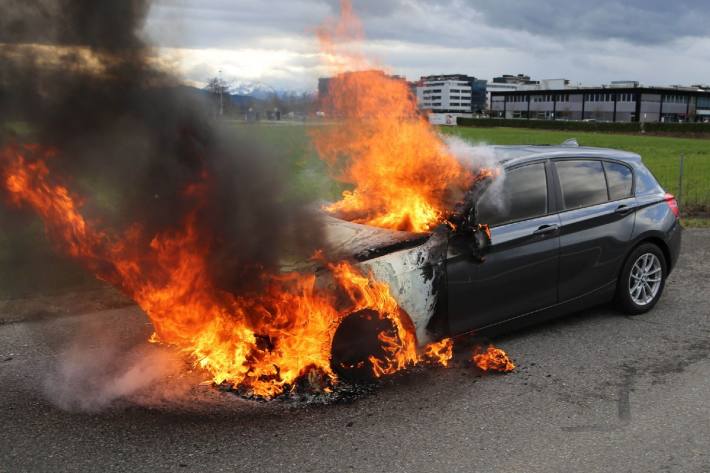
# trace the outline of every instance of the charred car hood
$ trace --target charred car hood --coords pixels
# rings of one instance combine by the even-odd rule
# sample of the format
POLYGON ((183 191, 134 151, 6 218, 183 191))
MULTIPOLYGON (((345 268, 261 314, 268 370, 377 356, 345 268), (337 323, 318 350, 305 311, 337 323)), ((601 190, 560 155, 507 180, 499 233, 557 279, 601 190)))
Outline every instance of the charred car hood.
POLYGON ((364 261, 396 251, 421 245, 429 239, 431 234, 415 233, 378 228, 342 220, 323 213, 323 227, 330 258, 353 258, 359 261, 364 261))

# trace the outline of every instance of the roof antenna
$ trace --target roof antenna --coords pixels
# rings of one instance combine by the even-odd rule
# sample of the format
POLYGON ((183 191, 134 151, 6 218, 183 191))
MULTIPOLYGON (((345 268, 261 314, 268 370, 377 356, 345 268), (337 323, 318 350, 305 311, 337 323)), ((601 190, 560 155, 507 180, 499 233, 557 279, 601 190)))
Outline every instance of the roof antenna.
POLYGON ((561 146, 568 147, 579 147, 579 143, 577 142, 576 138, 572 138, 564 141, 561 145, 561 146))

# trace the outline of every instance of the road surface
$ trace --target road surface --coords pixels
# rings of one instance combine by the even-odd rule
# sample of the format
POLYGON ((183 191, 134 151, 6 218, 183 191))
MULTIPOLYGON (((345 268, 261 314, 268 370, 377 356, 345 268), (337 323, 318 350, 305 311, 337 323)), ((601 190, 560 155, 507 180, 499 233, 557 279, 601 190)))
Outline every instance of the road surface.
POLYGON ((520 366, 513 374, 480 376, 466 366, 418 371, 392 381, 371 394, 350 403, 322 406, 246 401, 177 376, 159 350, 142 342, 151 331, 143 315, 133 307, 74 316, 0 324, 0 471, 152 471, 332 472, 336 471, 393 472, 708 472, 710 463, 710 230, 685 231, 682 259, 669 281, 664 296, 652 313, 634 318, 621 316, 610 307, 600 307, 495 340, 520 366))

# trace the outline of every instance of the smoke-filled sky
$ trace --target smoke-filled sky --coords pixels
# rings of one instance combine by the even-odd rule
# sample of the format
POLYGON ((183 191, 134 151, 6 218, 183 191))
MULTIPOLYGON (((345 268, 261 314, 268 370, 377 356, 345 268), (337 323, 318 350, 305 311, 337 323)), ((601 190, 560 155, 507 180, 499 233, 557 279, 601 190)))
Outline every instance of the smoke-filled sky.
MULTIPOLYGON (((710 83, 710 10, 706 0, 598 0, 594 2, 580 0, 353 0, 354 9, 362 17, 368 41, 365 50, 392 71, 413 80, 422 75, 441 73, 464 73, 487 79, 502 74, 524 73, 536 78, 567 78, 573 82, 592 85, 617 80, 638 80, 647 85, 710 83)), ((232 80, 260 81, 278 88, 315 90, 317 77, 326 73, 321 67, 313 31, 326 17, 337 15, 339 0, 157 0, 151 8, 146 26, 146 35, 161 48, 161 54, 179 61, 181 74, 190 82, 201 83, 221 69, 224 78, 232 80)))

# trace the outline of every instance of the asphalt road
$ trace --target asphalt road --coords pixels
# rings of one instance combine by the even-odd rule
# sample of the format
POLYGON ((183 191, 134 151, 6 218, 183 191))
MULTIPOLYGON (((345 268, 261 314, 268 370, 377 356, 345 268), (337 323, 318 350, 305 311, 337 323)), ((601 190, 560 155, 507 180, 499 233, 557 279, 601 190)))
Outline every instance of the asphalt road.
POLYGON ((540 472, 599 471, 622 472, 710 472, 710 230, 685 231, 682 259, 667 285, 665 295, 652 313, 637 318, 623 317, 607 306, 588 311, 495 340, 520 366, 514 374, 477 376, 470 368, 430 369, 408 374, 349 404, 310 406, 245 401, 177 376, 161 353, 141 342, 151 330, 138 310, 130 308, 78 316, 0 324, 0 471, 19 471, 275 471, 540 472), (125 394, 130 400, 110 401, 125 394))

